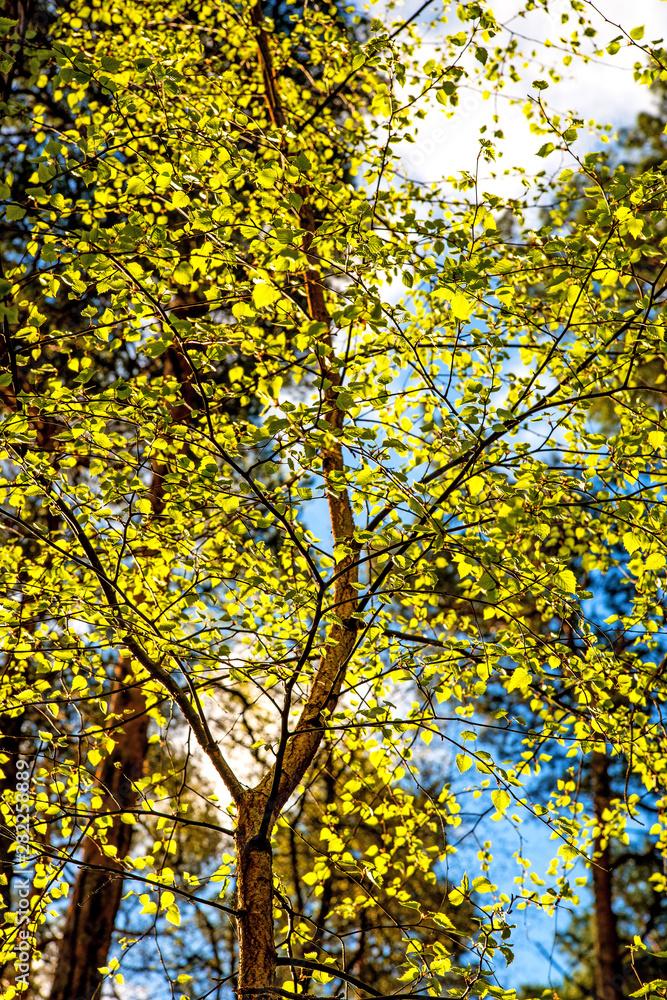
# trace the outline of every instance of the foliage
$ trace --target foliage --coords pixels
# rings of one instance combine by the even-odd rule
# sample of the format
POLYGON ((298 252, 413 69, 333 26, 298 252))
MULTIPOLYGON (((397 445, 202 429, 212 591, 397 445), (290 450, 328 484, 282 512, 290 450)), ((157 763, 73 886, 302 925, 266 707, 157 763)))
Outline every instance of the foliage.
MULTIPOLYGON (((637 380, 638 368, 664 355, 663 165, 634 174, 573 150, 581 120, 556 116, 546 102, 548 72, 481 3, 460 4, 453 26, 429 8, 437 43, 423 67, 415 54, 415 21, 372 20, 366 39, 324 7, 305 8, 282 32, 256 6, 99 1, 61 11, 46 44, 5 19, 7 61, 27 46, 29 83, 4 105, 11 128, 29 131, 34 170, 25 186, 7 177, 1 192, 14 239, 3 260, 3 519, 10 542, 2 548, 3 715, 42 720, 21 745, 31 763, 35 881, 33 933, 57 923, 83 838, 92 838, 125 873, 128 911, 160 922, 158 940, 169 942, 192 908, 236 917, 240 942, 238 987, 269 995, 277 960, 281 989, 294 991, 313 979, 375 992, 294 908, 329 891, 348 928, 364 916, 369 880, 389 902, 394 990, 498 994, 494 971, 512 958, 515 912, 578 903, 574 867, 606 836, 622 843, 647 802, 656 812, 649 834, 658 852, 666 850, 663 623, 665 418, 637 380), (546 162, 556 149, 575 159, 557 178, 536 178, 532 193, 550 190, 553 208, 541 225, 525 200, 482 192, 472 174, 424 187, 403 175, 394 141, 409 137, 428 100, 455 116, 461 87, 501 92, 525 61, 538 76, 527 110, 546 162), (94 776, 119 735, 109 705, 121 660, 147 700, 152 742, 165 750, 155 771, 136 784, 150 812, 167 811, 154 840, 142 836, 124 860, 106 840, 111 821, 94 776), (204 873, 185 868, 174 831, 186 818, 177 778, 184 744, 217 787, 199 821, 235 830, 237 848, 204 873), (601 829, 566 781, 540 769, 551 755, 579 764, 595 752, 623 761, 639 790, 614 797, 601 829), (337 774, 310 869, 295 876, 282 844, 322 751, 337 774), (628 595, 621 613, 592 626, 598 580, 619 573, 628 595), (543 828, 554 841, 554 856, 543 872, 522 853, 520 824, 543 828), (464 819, 480 846, 452 875, 464 819), (579 195, 579 170, 589 179, 587 214, 574 218, 564 208, 579 195), (614 431, 604 436, 590 413, 601 398, 613 409, 614 431), (495 830, 504 854, 512 837, 514 877, 492 857, 495 830), (426 754, 438 755, 437 786, 423 780, 426 754), (254 714, 265 733, 249 747, 248 720, 254 714), (301 38, 318 73, 303 73, 301 38), (515 230, 504 236, 496 221, 509 213, 515 230), (179 376, 163 362, 169 355, 184 360, 179 376), (490 696, 499 704, 492 719, 480 711, 490 696), (482 738, 493 727, 509 736, 500 743, 482 738), (109 357, 109 377, 100 378, 98 357, 109 357)), ((636 78, 647 85, 660 75, 665 53, 634 28, 608 44, 607 56, 626 44, 637 49, 636 78)), ((565 59, 597 42, 583 3, 572 1, 565 59)), ((187 980, 168 945, 159 955, 170 989, 187 980)), ((127 956, 142 930, 136 922, 121 943, 127 956)), ((480 160, 493 163, 494 143, 482 135, 480 160)), ((122 949, 104 969, 118 983, 122 949)), ((8 957, 17 942, 10 914, 5 937, 8 957)))

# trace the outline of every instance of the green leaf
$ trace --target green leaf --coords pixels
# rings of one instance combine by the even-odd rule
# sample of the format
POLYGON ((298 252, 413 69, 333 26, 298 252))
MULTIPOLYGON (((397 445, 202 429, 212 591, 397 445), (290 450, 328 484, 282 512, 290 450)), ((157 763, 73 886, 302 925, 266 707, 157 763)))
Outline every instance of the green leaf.
POLYGON ((257 177, 258 182, 264 189, 273 189, 276 185, 278 179, 278 175, 276 171, 269 169, 263 169, 258 172, 257 177))
POLYGON ((181 261, 174 270, 173 274, 174 280, 180 284, 189 285, 193 280, 193 271, 189 261, 181 261))
POLYGON ((504 814, 511 803, 512 799, 508 791, 504 789, 499 789, 491 793, 491 798, 498 812, 504 814))
POLYGON ((570 569, 562 569, 556 576, 556 584, 562 589, 570 593, 576 593, 577 586, 575 574, 570 569))
POLYGON ((644 996, 653 993, 660 997, 664 996, 667 989, 667 980, 660 979, 656 979, 644 985, 636 991, 630 994, 631 997, 644 996))
POLYGON ((258 308, 270 305, 276 301, 281 297, 280 291, 271 285, 264 283, 259 283, 254 286, 252 295, 254 304, 258 308))
POLYGON ((537 153, 538 156, 543 158, 549 155, 557 147, 551 142, 547 142, 541 146, 537 153))
POLYGON ((457 907, 463 904, 466 899, 466 895, 458 888, 453 888, 448 894, 448 899, 452 906, 457 907))
POLYGON ((121 62, 115 58, 106 55, 101 58, 100 62, 102 69, 108 72, 114 73, 121 67, 121 62))
POLYGON ((336 399, 336 404, 338 408, 345 411, 349 411, 355 405, 355 401, 351 394, 347 391, 337 392, 336 399))
POLYGON ((533 678, 530 672, 525 667, 516 667, 513 671, 506 689, 509 693, 515 690, 527 691, 530 684, 533 678))
POLYGON ((304 152, 300 152, 291 162, 300 170, 303 172, 308 172, 311 168, 311 163, 307 156, 304 152))
POLYGON ((129 180, 126 188, 127 194, 140 194, 144 192, 148 186, 145 178, 140 176, 135 176, 129 180))
POLYGON ((475 304, 465 296, 461 291, 456 292, 451 301, 451 308, 453 316, 459 320, 466 321, 469 317, 475 304))
POLYGON ((470 492, 472 496, 476 496, 480 494, 484 488, 485 484, 484 479, 480 476, 475 476, 471 477, 467 484, 470 492))
POLYGON ((480 893, 488 893, 496 890, 497 886, 491 883, 489 879, 483 876, 473 879, 472 885, 475 890, 480 893))

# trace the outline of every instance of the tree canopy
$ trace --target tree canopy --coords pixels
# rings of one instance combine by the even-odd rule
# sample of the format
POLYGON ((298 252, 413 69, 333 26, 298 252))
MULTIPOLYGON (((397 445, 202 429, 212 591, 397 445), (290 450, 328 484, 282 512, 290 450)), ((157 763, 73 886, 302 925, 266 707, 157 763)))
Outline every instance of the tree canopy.
POLYGON ((97 997, 151 989, 156 996, 394 995, 511 996, 502 972, 521 947, 520 911, 578 911, 595 897, 596 1000, 666 990, 667 980, 644 981, 639 953, 659 945, 636 932, 621 971, 610 877, 617 848, 650 857, 652 891, 667 891, 664 587, 666 573, 664 320, 667 183, 659 154, 637 169, 606 152, 609 128, 550 107, 550 88, 583 61, 634 55, 634 84, 658 85, 667 78, 667 55, 652 26, 614 25, 586 2, 571 0, 546 43, 531 40, 548 0, 526 0, 504 24, 484 2, 426 3, 405 15, 392 4, 362 20, 354 8, 168 0, 76 1, 48 11, 47 29, 31 23, 24 6, 3 19, 5 94, 0 380, 2 646, 3 996, 97 997), (471 170, 423 182, 407 173, 402 156, 429 108, 441 110, 445 135, 469 90, 496 107, 471 170), (498 185, 504 101, 523 78, 529 81, 524 107, 545 168, 510 197, 498 185), (26 870, 30 872, 29 913, 17 909, 26 870))

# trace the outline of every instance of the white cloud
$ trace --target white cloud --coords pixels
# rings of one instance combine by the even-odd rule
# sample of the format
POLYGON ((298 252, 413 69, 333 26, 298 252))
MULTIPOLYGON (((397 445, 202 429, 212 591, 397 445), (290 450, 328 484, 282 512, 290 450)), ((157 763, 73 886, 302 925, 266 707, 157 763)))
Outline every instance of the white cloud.
MULTIPOLYGON (((549 172, 570 164, 569 153, 555 154, 546 160, 535 155, 547 138, 532 133, 521 105, 530 94, 538 94, 531 86, 533 79, 546 76, 537 69, 540 60, 553 66, 563 78, 541 93, 551 109, 565 117, 570 110, 586 122, 574 147, 579 155, 600 145, 600 138, 588 130, 589 121, 617 128, 633 124, 639 112, 654 105, 650 90, 633 79, 633 65, 644 56, 637 46, 624 43, 617 55, 590 59, 575 58, 569 67, 563 67, 559 50, 543 46, 546 38, 556 41, 574 28, 569 0, 552 0, 549 15, 539 10, 524 18, 517 17, 521 0, 501 0, 492 6, 498 20, 521 36, 524 52, 537 51, 535 63, 522 69, 523 79, 518 83, 510 83, 497 99, 482 100, 481 93, 462 87, 459 106, 453 118, 446 118, 447 109, 430 100, 426 119, 419 124, 416 143, 397 146, 409 175, 420 181, 435 181, 463 170, 476 173, 481 126, 488 125, 487 136, 500 127, 505 137, 497 145, 503 155, 494 166, 479 164, 479 177, 501 195, 517 195, 522 189, 513 168, 522 168, 530 175, 546 168, 549 172), (569 23, 561 25, 561 13, 570 11, 569 23), (495 171, 499 178, 489 184, 490 170, 495 171), (491 122, 494 112, 500 117, 497 126, 491 122)), ((645 39, 655 39, 667 33, 666 0, 641 0, 631 5, 625 0, 599 0, 597 10, 587 3, 587 12, 598 32, 596 39, 587 39, 584 55, 590 55, 620 34, 618 23, 627 31, 639 24, 646 24, 645 39)), ((438 42, 436 33, 424 29, 420 54, 422 64, 433 54, 438 42)), ((452 21, 446 28, 454 31, 452 21)))

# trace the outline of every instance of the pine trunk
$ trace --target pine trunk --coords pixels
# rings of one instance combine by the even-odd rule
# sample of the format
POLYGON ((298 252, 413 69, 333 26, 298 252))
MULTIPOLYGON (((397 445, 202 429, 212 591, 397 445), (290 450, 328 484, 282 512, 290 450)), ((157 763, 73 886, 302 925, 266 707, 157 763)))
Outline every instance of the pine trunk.
MULTIPOLYGON (((115 860, 104 853, 97 841, 89 838, 85 842, 82 861, 72 893, 62 937, 59 943, 58 958, 49 1000, 91 1000, 100 996, 102 976, 98 969, 106 965, 123 889, 123 875, 114 873, 129 851, 134 828, 115 815, 106 835, 106 843, 116 848, 115 860)), ((121 730, 116 730, 116 745, 114 751, 105 759, 96 778, 105 793, 103 811, 131 811, 136 801, 134 783, 142 776, 147 749, 148 720, 145 697, 140 686, 120 688, 113 697, 111 711, 114 715, 128 717, 121 730)))
POLYGON ((594 841, 593 878, 595 925, 595 950, 596 992, 598 1000, 623 1000, 623 977, 616 918, 613 908, 613 888, 609 840, 604 831, 604 813, 609 808, 610 792, 608 760, 605 754, 594 753, 592 763, 593 798, 596 821, 599 832, 594 841))

